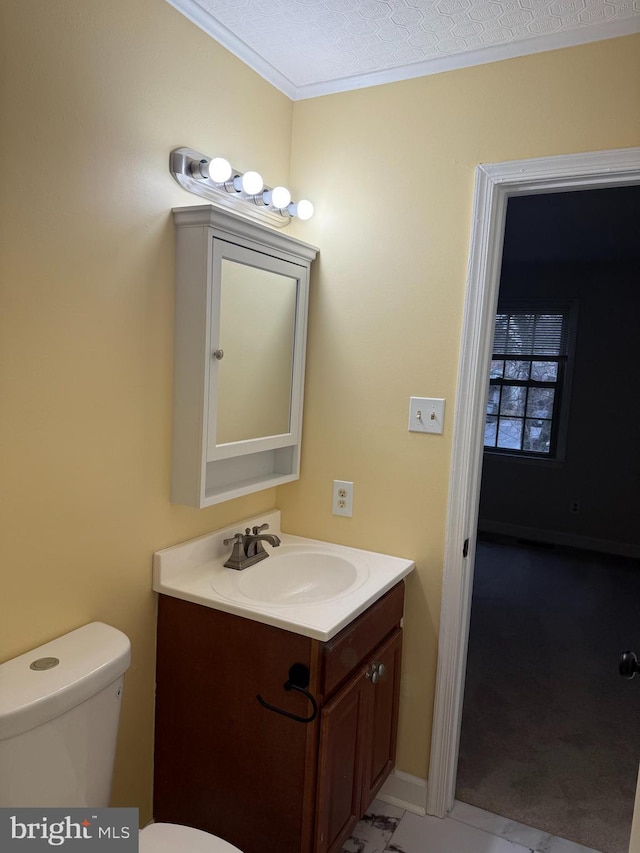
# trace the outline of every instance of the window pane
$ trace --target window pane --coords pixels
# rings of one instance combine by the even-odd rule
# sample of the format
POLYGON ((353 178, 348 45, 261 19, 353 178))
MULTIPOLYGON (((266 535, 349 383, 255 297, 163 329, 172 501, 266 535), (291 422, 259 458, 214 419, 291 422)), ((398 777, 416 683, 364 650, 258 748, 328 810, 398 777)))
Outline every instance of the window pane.
POLYGON ((558 366, 557 362, 545 362, 535 361, 532 363, 531 374, 531 378, 536 381, 543 381, 556 382, 558 377, 558 366))
POLYGON ((499 424, 497 444, 499 448, 522 450, 522 432, 523 420, 520 418, 501 418, 499 424))
POLYGON ((489 391, 487 407, 487 415, 496 415, 499 413, 500 393, 500 386, 496 385, 489 386, 489 391))
POLYGON ((490 447, 496 447, 497 423, 497 417, 490 415, 487 418, 485 426, 485 432, 484 445, 490 447))
POLYGON ((526 413, 528 417, 552 419, 555 391, 556 390, 548 388, 530 388, 526 413))
POLYGON ((517 379, 523 381, 529 380, 531 361, 505 361, 505 377, 511 379, 517 379))
POLYGON ((542 420, 526 419, 525 426, 523 450, 541 453, 549 453, 550 449, 551 421, 542 420))
POLYGON ((502 389, 502 398, 500 411, 501 415, 523 417, 525 413, 526 391, 526 387, 516 386, 504 385, 502 389))
POLYGON ((490 373, 490 379, 502 378, 504 369, 504 360, 492 360, 491 364, 490 373))

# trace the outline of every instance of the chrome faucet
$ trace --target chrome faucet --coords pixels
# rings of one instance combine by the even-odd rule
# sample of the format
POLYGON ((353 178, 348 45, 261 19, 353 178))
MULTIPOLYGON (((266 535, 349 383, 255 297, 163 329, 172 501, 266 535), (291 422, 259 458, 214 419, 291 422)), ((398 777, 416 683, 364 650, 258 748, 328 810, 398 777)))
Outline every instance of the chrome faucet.
POLYGON ((232 538, 222 540, 225 546, 233 544, 233 551, 223 566, 234 569, 242 570, 268 557, 270 553, 264 549, 263 541, 268 541, 274 548, 280 545, 280 538, 273 534, 263 534, 262 531, 267 530, 269 526, 266 522, 260 526, 254 526, 253 529, 246 528, 244 533, 236 533, 232 538))

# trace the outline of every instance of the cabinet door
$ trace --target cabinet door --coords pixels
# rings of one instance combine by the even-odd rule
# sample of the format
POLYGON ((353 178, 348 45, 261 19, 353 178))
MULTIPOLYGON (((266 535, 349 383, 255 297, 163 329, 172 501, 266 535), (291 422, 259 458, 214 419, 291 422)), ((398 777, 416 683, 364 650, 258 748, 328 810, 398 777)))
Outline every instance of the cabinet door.
POLYGON ((397 731, 402 632, 399 628, 374 651, 373 655, 350 682, 322 709, 319 754, 315 853, 339 853, 345 840, 371 803, 394 764, 397 731))
POLYGON ((365 751, 362 790, 362 814, 366 811, 380 788, 394 766, 397 734, 402 638, 402 631, 398 630, 376 651, 368 670, 368 711, 369 715, 368 732, 368 742, 365 751), (371 675, 377 669, 378 676, 374 684, 371 675))
POLYGON ((366 668, 362 668, 352 681, 347 684, 322 710, 320 734, 316 820, 316 842, 315 853, 334 853, 341 850, 341 845, 361 816, 361 785, 364 756, 361 743, 367 738, 366 728, 368 717, 366 706, 370 684, 365 678, 366 668))
POLYGON ((158 821, 185 824, 222 837, 246 853, 268 853, 272 850, 287 853, 309 853, 313 843, 313 817, 318 723, 301 724, 263 708, 256 698, 258 694, 298 715, 308 714, 308 701, 299 694, 282 690, 290 665, 296 661, 313 668, 312 639, 168 596, 159 595, 154 783, 154 818, 158 821))

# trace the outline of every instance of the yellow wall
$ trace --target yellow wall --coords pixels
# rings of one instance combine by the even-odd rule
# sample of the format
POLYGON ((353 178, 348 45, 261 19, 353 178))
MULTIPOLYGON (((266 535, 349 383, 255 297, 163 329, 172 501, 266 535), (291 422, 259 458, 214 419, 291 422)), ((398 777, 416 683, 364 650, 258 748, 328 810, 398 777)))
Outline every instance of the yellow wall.
POLYGON ((424 779, 427 775, 435 670, 451 442, 475 167, 480 163, 640 145, 640 38, 635 36, 302 102, 295 104, 292 175, 314 201, 318 213, 305 227, 305 238, 322 249, 312 282, 301 481, 277 490, 285 530, 413 558, 419 567, 408 583, 398 768, 424 779), (442 437, 407 432, 409 396, 446 397, 445 431, 442 437), (354 514, 351 520, 330 515, 332 479, 354 480, 354 514))
POLYGON ((171 207, 198 203, 175 183, 167 168, 170 149, 184 144, 229 157, 239 169, 258 168, 270 185, 288 182, 293 104, 161 0, 3 0, 1 12, 0 200, 0 660, 5 660, 91 620, 103 620, 125 631, 132 640, 133 664, 127 676, 114 796, 117 804, 140 805, 142 821, 150 816, 155 607, 150 584, 153 551, 274 507, 275 489, 204 511, 169 504, 172 385, 174 243, 171 207))
POLYGON ((4 0, 0 14, 1 97, 0 322, 0 567, 0 661, 96 618, 122 628, 133 640, 133 665, 127 677, 114 803, 140 806, 143 822, 150 812, 155 604, 150 589, 152 551, 280 505, 287 530, 412 557, 419 569, 409 582, 399 768, 426 777, 434 677, 450 446, 475 165, 491 161, 639 144, 640 39, 633 37, 293 104, 160 0, 4 0), (317 216, 296 232, 322 249, 312 283, 302 481, 200 512, 169 504, 174 274, 172 206, 195 203, 167 174, 168 151, 181 144, 228 156, 240 169, 258 168, 270 185, 286 182, 315 201, 317 216), (405 428, 410 394, 447 397, 446 428, 443 437, 409 434, 405 428), (355 480, 354 519, 330 515, 332 478, 355 480))

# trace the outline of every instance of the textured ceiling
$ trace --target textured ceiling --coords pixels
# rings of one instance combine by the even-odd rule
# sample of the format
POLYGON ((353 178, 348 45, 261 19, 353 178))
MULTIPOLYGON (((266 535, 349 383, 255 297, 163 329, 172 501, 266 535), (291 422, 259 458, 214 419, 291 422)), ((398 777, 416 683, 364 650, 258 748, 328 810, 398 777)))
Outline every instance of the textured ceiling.
POLYGON ((640 0, 167 0, 172 5, 293 99, 303 98, 429 74, 525 54, 614 37, 640 31, 640 0))

